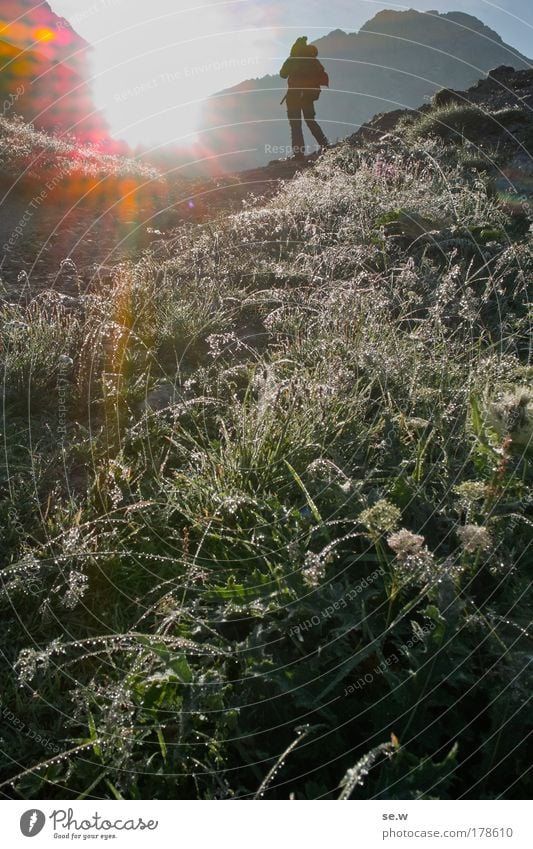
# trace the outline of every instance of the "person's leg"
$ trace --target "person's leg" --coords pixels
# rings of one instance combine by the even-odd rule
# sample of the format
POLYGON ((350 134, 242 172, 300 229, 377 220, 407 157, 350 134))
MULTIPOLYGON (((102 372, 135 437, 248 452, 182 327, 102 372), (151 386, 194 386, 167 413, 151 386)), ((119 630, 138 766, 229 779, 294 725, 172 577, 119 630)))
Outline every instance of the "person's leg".
POLYGON ((287 106, 287 113, 291 130, 291 140, 293 155, 297 157, 305 156, 305 145, 302 126, 302 94, 300 89, 289 89, 286 102, 287 106))
POLYGON ((306 122, 307 126, 318 144, 322 147, 328 146, 329 142, 317 121, 315 119, 316 115, 315 108, 315 100, 312 93, 304 92, 302 102, 303 115, 306 122))

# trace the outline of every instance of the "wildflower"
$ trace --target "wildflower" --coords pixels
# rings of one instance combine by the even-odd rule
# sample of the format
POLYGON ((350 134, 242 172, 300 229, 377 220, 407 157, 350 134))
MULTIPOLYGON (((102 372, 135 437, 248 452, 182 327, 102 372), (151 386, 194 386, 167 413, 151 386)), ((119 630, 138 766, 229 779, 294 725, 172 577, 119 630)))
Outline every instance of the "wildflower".
POLYGON ((88 588, 88 577, 82 572, 73 568, 68 575, 68 585, 62 600, 63 607, 73 610, 83 598, 88 588))
POLYGON ((397 565, 396 570, 401 579, 407 583, 416 585, 434 581, 439 575, 439 570, 432 554, 426 546, 424 537, 413 533, 403 528, 387 538, 388 545, 396 554, 397 565))
POLYGON ((510 436, 514 445, 524 448, 531 444, 533 437, 533 414, 532 403, 533 399, 530 393, 524 390, 505 394, 497 401, 491 403, 488 408, 488 416, 493 427, 500 436, 510 436))
POLYGON ((77 271, 77 267, 74 261, 69 257, 67 257, 61 261, 60 266, 60 271, 66 271, 75 272, 77 271))
POLYGON ((302 570, 302 575, 304 583, 309 587, 317 587, 325 579, 325 561, 317 554, 309 551, 306 556, 305 564, 302 570))
POLYGON ((369 508, 362 512, 359 518, 360 522, 372 533, 383 533, 394 530, 398 523, 401 517, 401 511, 394 505, 386 499, 380 499, 373 507, 369 508))
POLYGON ((465 481, 454 488, 454 492, 458 495, 461 502, 462 503, 467 505, 474 502, 479 501, 485 498, 487 493, 487 488, 485 483, 480 481, 470 480, 472 481, 465 481))
POLYGON ((233 332, 218 334, 212 334, 206 339, 209 346, 209 356, 215 359, 225 354, 230 354, 241 349, 243 345, 242 341, 233 332))
POLYGON ((387 540, 389 547, 393 550, 400 561, 405 561, 407 557, 419 555, 423 550, 425 541, 424 537, 413 533, 406 529, 401 529, 390 536, 387 540))
POLYGON ((492 540, 491 535, 486 527, 472 524, 468 524, 458 529, 457 534, 465 551, 469 553, 475 553, 479 551, 489 551, 492 547, 492 540))
POLYGON ((375 166, 375 172, 378 177, 383 177, 387 178, 396 176, 398 173, 397 169, 392 163, 388 162, 379 154, 376 159, 375 166))
POLYGON ((295 563, 299 560, 300 556, 300 547, 297 541, 291 540, 287 547, 288 556, 291 563, 295 563))

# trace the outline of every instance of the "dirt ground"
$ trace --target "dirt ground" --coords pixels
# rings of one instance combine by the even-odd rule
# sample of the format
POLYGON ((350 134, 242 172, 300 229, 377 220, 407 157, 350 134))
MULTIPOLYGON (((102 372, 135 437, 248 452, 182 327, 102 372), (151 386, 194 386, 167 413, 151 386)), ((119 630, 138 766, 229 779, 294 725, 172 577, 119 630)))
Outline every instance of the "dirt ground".
POLYGON ((69 295, 79 294, 80 278, 85 289, 100 271, 126 259, 134 260, 153 244, 163 240, 184 223, 200 223, 241 209, 243 200, 253 195, 264 198, 275 194, 282 181, 290 179, 303 169, 312 166, 317 157, 309 157, 305 162, 277 161, 266 167, 218 178, 182 180, 178 183, 158 184, 155 198, 144 188, 131 213, 125 213, 119 198, 99 204, 86 198, 57 198, 51 195, 40 206, 34 203, 39 187, 33 187, 32 192, 21 191, 6 182, 0 188, 0 278, 5 298, 16 300, 25 284, 34 293, 50 288, 69 295), (73 263, 78 273, 73 275, 73 263))

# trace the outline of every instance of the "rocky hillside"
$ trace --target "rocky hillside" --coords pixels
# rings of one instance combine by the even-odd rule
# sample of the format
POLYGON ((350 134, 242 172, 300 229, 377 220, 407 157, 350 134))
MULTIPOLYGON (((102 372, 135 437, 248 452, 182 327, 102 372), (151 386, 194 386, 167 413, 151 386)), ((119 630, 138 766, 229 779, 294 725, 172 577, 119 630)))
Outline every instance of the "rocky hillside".
POLYGON ((90 48, 87 42, 79 36, 66 20, 57 16, 46 2, 37 4, 32 0, 3 0, 0 21, 0 60, 2 71, 0 78, 0 104, 2 117, 20 115, 40 129, 70 132, 83 141, 103 143, 109 142, 109 130, 105 117, 95 109, 89 82, 89 62, 90 48))
MULTIPOLYGON (((3 284, 13 296, 20 290, 20 275, 30 278, 34 292, 50 287, 71 292, 71 280, 57 275, 63 259, 69 257, 77 263, 83 289, 100 273, 99 269, 126 257, 136 256, 149 247, 159 255, 167 255, 169 242, 182 227, 206 223, 266 201, 303 171, 312 171, 321 158, 312 153, 303 163, 273 159, 269 165, 215 177, 176 173, 168 166, 162 172, 125 157, 108 156, 81 145, 75 146, 44 132, 37 132, 21 122, 2 118, 0 122, 0 273, 3 284), (30 204, 44 193, 42 202, 30 204)), ((444 143, 447 156, 459 161, 466 174, 475 170, 488 175, 491 190, 520 218, 528 215, 533 201, 533 71, 516 71, 503 65, 465 91, 440 89, 431 102, 412 109, 379 113, 347 139, 350 146, 366 148, 385 177, 395 167, 393 159, 428 139, 444 143)), ((436 222, 413 224, 415 230, 434 229, 436 222)))
MULTIPOLYGON (((322 93, 318 114, 331 141, 348 136, 375 114, 398 108, 417 107, 442 87, 466 89, 491 69, 501 65, 524 69, 530 66, 527 59, 501 40, 499 35, 476 18, 459 12, 440 14, 435 12, 421 13, 412 10, 403 12, 383 11, 365 24, 357 34, 337 30, 315 42, 330 77, 330 90, 322 93)), ((251 153, 240 154, 227 158, 228 168, 236 170, 268 162, 272 158, 276 148, 286 146, 289 140, 284 107, 280 107, 286 84, 279 76, 266 76, 259 79, 247 80, 231 89, 220 92, 206 102, 201 125, 203 143, 215 154, 253 149, 251 153)))
POLYGON ((359 145, 369 142, 382 142, 388 147, 395 143, 412 145, 421 138, 430 136, 453 146, 460 146, 464 164, 490 174, 495 192, 519 209, 524 202, 530 203, 533 196, 533 70, 517 71, 509 66, 502 66, 492 70, 487 77, 465 91, 442 89, 434 95, 431 103, 422 105, 415 110, 398 110, 377 114, 349 138, 350 142, 359 145))

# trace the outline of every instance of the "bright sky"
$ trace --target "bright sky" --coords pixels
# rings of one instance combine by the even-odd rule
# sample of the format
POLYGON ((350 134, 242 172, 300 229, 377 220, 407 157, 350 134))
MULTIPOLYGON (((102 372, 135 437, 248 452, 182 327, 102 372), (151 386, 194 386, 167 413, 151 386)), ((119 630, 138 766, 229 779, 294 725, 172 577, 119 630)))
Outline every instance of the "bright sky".
POLYGON ((104 109, 115 137, 126 139, 130 144, 187 143, 193 140, 199 105, 209 94, 249 78, 277 72, 294 38, 307 33, 310 41, 337 28, 355 32, 367 20, 384 8, 448 11, 457 10, 473 14, 498 31, 504 40, 527 55, 533 54, 533 12, 530 0, 413 0, 407 4, 367 0, 214 0, 48 0, 54 11, 68 19, 76 30, 94 46, 94 88, 97 104, 104 109))

